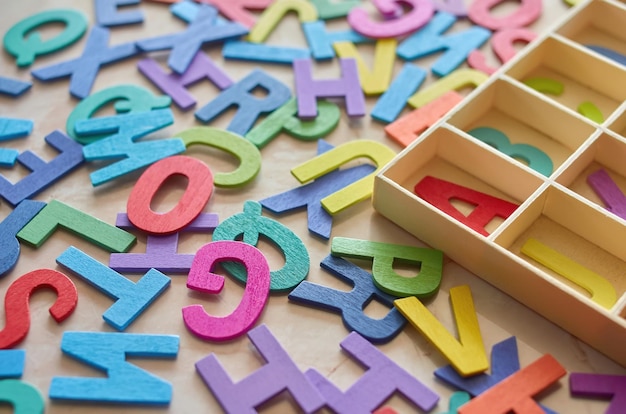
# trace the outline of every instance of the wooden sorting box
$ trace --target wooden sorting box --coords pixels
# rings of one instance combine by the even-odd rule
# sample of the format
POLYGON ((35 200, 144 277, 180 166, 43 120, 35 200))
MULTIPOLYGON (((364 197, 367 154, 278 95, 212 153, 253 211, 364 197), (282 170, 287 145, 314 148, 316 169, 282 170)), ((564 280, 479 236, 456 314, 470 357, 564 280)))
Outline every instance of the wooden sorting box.
MULTIPOLYGON (((376 210, 432 247, 442 250, 453 260, 555 323, 622 365, 626 367, 626 220, 608 209, 604 201, 589 183, 590 174, 607 174, 621 194, 626 193, 626 64, 606 54, 601 48, 607 48, 626 57, 626 5, 616 0, 589 0, 573 8, 563 21, 531 43, 512 60, 472 92, 463 102, 421 135, 378 173, 374 183, 373 205, 376 210), (507 217, 494 219, 485 227, 486 235, 482 235, 415 194, 414 186, 428 175, 520 205, 507 217), (530 145, 548 156, 552 163, 552 172, 539 172, 525 157, 506 155, 508 150, 485 143, 468 133, 479 127, 493 128, 505 134, 512 145, 530 145), (522 248, 529 240, 535 240, 557 253, 549 257, 563 259, 581 280, 565 275, 556 267, 529 256, 522 248), (594 292, 595 282, 614 291, 614 299, 604 303, 594 292), (562 87, 560 94, 531 82, 539 79, 554 80, 562 87), (591 102, 603 118, 592 117, 578 109, 583 102, 591 102), (588 276, 596 279, 587 284, 588 276)), ((472 211, 472 205, 452 199, 451 204, 465 215, 472 211)))

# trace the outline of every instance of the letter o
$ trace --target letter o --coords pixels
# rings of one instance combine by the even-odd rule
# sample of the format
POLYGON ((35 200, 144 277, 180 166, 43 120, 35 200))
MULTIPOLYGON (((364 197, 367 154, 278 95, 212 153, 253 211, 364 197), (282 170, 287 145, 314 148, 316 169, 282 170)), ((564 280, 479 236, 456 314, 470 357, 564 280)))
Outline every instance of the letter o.
POLYGON ((138 228, 152 234, 170 234, 178 231, 190 223, 199 215, 211 196, 213 189, 213 174, 207 165, 196 158, 185 156, 171 156, 152 164, 139 178, 129 196, 127 204, 127 215, 132 224, 138 228), (150 205, 155 194, 167 179, 174 175, 182 175, 188 178, 188 185, 182 197, 174 208, 166 213, 158 213, 151 210, 150 205))

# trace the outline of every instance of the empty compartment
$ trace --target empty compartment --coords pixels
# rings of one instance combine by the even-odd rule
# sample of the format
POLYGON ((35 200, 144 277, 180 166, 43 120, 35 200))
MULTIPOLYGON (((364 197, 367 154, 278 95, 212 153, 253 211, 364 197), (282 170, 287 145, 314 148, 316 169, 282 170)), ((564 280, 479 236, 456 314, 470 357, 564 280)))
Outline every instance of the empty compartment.
POLYGON ((615 51, 626 58, 626 25, 626 6, 613 1, 595 1, 589 3, 558 30, 557 33, 570 39, 586 47, 592 47, 599 54, 610 59, 612 58, 604 50, 615 51))
POLYGON ((547 187, 538 197, 527 205, 523 212, 516 217, 515 222, 510 225, 496 237, 495 242, 505 248, 537 270, 557 281, 567 290, 579 294, 582 299, 609 312, 613 309, 626 290, 626 251, 623 247, 623 241, 626 237, 626 227, 615 221, 613 217, 590 205, 558 185, 552 185, 547 187))
POLYGON ((626 141, 606 133, 599 133, 596 139, 580 153, 578 157, 556 178, 556 182, 560 183, 600 207, 604 211, 609 211, 621 219, 626 221, 626 170, 626 141))
MULTIPOLYGON (((519 205, 535 191, 542 183, 542 179, 526 172, 509 158, 486 148, 446 127, 443 126, 433 132, 406 151, 384 170, 382 175, 404 189, 412 197, 432 205, 439 214, 450 214, 439 208, 445 204, 456 216, 461 218, 469 216, 477 205, 474 201, 483 197, 473 192, 483 193, 488 198, 501 199, 504 203, 519 205), (417 196, 415 190, 418 183, 431 196, 417 196), (455 195, 466 192, 459 187, 466 187, 470 194, 463 200, 455 195), (443 197, 438 207, 433 204, 433 198, 443 197), (455 194, 449 197, 440 194, 455 194), (435 196, 433 189, 437 190, 435 196)), ((491 234, 511 213, 497 216, 484 227, 485 234, 491 234)))
POLYGON ((601 124, 613 114, 626 98, 626 70, 619 66, 597 57, 597 55, 581 47, 575 47, 564 43, 554 38, 550 37, 511 67, 506 74, 521 82, 525 87, 536 91, 594 122, 601 124))
POLYGON ((450 124, 466 132, 482 142, 492 146, 538 173, 548 177, 577 150, 595 130, 593 126, 573 116, 548 100, 504 80, 497 80, 486 88, 471 101, 449 118, 450 124))

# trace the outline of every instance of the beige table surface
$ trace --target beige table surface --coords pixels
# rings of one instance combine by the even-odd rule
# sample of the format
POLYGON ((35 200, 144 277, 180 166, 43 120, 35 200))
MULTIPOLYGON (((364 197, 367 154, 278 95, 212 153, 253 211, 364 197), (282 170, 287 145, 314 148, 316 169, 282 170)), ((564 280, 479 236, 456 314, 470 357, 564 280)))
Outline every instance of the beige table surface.
MULTIPOLYGON (((181 307, 200 302, 211 315, 228 315, 238 304, 244 289, 228 278, 224 291, 217 297, 189 292, 184 275, 172 275, 171 287, 125 331, 132 333, 169 334, 180 335, 180 350, 175 360, 132 359, 134 363, 173 384, 173 398, 169 407, 159 408, 57 403, 46 398, 52 377, 100 375, 60 352, 60 341, 64 331, 114 332, 100 317, 113 302, 81 279, 72 276, 79 292, 79 303, 73 315, 59 326, 46 313, 55 296, 49 292, 38 293, 31 299, 32 323, 28 338, 17 347, 26 350, 26 363, 23 380, 35 385, 46 399, 46 413, 170 412, 174 413, 221 412, 218 403, 196 373, 193 363, 214 352, 235 381, 240 380, 263 363, 245 335, 226 343, 205 342, 191 335, 182 322, 181 307)), ((464 283, 471 288, 486 349, 511 336, 516 336, 522 367, 546 353, 552 354, 568 371, 626 375, 626 370, 553 324, 454 263, 446 259, 440 292, 426 304, 450 332, 456 332, 447 295, 450 288, 464 283)), ((337 314, 289 303, 286 295, 272 294, 258 323, 266 324, 302 371, 313 367, 345 390, 363 373, 361 366, 340 351, 339 342, 349 334, 337 314)), ((239 189, 216 189, 204 211, 218 214, 221 221, 242 211, 244 200, 259 200, 300 185, 290 174, 290 169, 316 155, 316 142, 301 142, 283 133, 262 150, 263 166, 255 181, 239 189)), ((43 137, 55 129, 65 130, 65 120, 78 102, 68 94, 68 79, 45 83, 34 80, 31 90, 17 100, 0 95, 0 116, 32 119, 36 126, 27 139, 10 141, 2 145, 21 150, 30 149, 48 159, 56 154, 44 144, 43 137)), ((112 224, 117 213, 125 211, 127 198, 139 174, 134 174, 98 188, 92 187, 87 174, 99 168, 88 163, 35 197, 40 201, 60 200, 112 224)), ((408 325, 393 341, 377 347, 442 397, 434 412, 445 412, 453 390, 434 378, 433 371, 447 362, 418 332, 408 325)), ((369 200, 354 206, 336 216, 331 235, 417 246, 424 244, 374 211, 369 200)), ((108 253, 66 232, 57 232, 38 250, 24 245, 17 266, 0 281, 1 295, 11 282, 27 272, 41 268, 60 269, 54 259, 72 244, 104 263, 108 263, 108 253)), ((111 29, 111 45, 184 29, 184 24, 170 15, 166 5, 142 1, 140 7, 147 16, 143 24, 111 29)), ((311 259, 309 281, 345 290, 349 289, 319 268, 319 262, 330 253, 330 244, 308 234, 305 211, 279 216, 264 212, 292 229, 305 242, 311 259)), ((0 6, 0 33, 34 12, 68 6, 84 12, 92 25, 95 20, 92 0, 4 0, 0 6)), ((383 126, 367 116, 357 121, 349 121, 343 108, 339 127, 324 139, 334 146, 356 139, 378 140, 398 152, 401 148, 383 134, 383 126)), ((602 413, 609 403, 571 397, 566 376, 541 396, 541 403, 561 413, 602 413)), ((219 47, 207 47, 206 52, 225 68, 233 79, 238 80, 258 66, 293 89, 293 74, 290 66, 223 60, 219 47)), ((134 83, 158 92, 155 87, 137 71, 137 57, 101 69, 92 92, 117 84, 134 83)), ((288 15, 267 41, 276 45, 305 45, 305 40, 295 15, 288 15)), ((569 10, 562 0, 545 0, 543 14, 533 27, 538 32, 544 31, 569 10)), ((194 148, 189 152, 209 164, 213 172, 232 170, 235 160, 216 151, 194 148)), ((187 128, 200 125, 191 111, 183 112, 172 104, 175 124, 153 135, 168 138, 187 128)), ((81 55, 85 38, 59 53, 37 57, 33 69, 81 55)), ((31 80, 29 69, 18 69, 12 56, 5 52, 1 54, 0 75, 31 80)), ((219 91, 207 81, 190 88, 200 107, 213 99, 219 91)), ((191 253, 212 239, 210 235, 183 235, 178 252, 191 253)), ((262 412, 283 413, 297 410, 284 394, 260 408, 262 412)), ((166 212, 180 197, 184 188, 173 186, 159 196, 158 209, 166 212)), ((321 78, 339 76, 337 60, 315 64, 315 75, 321 78)), ((281 257, 268 243, 260 243, 273 269, 281 267, 281 257)), ((416 411, 397 394, 387 402, 401 412, 416 411)), ((8 178, 15 181, 27 173, 22 167, 0 171, 8 178)), ((375 302, 365 312, 379 318, 388 310, 375 302)), ((225 128, 235 111, 229 111, 210 125, 225 128)), ((140 235, 132 252, 145 252, 145 236, 140 235)), ((13 209, 5 202, 0 202, 0 219, 6 217, 13 209)), ((349 27, 341 18, 328 24, 332 30, 349 27)), ((495 11, 502 14, 520 2, 510 1, 495 11)), ((373 47, 361 46, 366 60, 371 63, 373 47)), ((427 58, 414 62, 427 69, 435 59, 427 58)), ((368 114, 377 98, 367 98, 368 114)), ((462 30, 468 23, 460 21, 452 30, 462 30)), ((402 61, 396 60, 394 75, 400 71, 402 61)), ((168 52, 153 55, 164 62, 168 52)), ((486 45, 490 61, 495 59, 486 45)), ((368 270, 370 263, 358 263, 368 270)), ((140 275, 126 275, 135 281, 140 275)))

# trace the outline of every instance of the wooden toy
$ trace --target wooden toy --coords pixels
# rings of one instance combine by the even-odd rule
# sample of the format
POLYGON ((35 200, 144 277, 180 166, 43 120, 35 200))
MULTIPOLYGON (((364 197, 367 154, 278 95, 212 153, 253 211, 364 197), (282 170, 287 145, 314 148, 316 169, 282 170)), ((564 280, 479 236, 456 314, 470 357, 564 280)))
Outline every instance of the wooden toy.
POLYGON ((267 7, 261 14, 255 25, 251 29, 247 37, 250 42, 257 43, 264 42, 285 15, 289 12, 295 12, 298 16, 300 22, 309 22, 317 20, 317 10, 313 4, 302 0, 276 0, 267 7))
POLYGON ((0 94, 8 95, 12 97, 19 97, 27 91, 32 87, 32 82, 23 81, 16 79, 0 76, 0 94))
POLYGON ((32 131, 34 122, 30 120, 0 117, 0 141, 4 141, 29 135, 32 131))
POLYGON ((280 133, 284 131, 293 136, 301 140, 309 141, 324 137, 334 130, 338 124, 340 119, 340 110, 336 104, 322 100, 317 102, 317 117, 310 120, 303 120, 297 117, 297 104, 295 98, 291 98, 282 106, 274 111, 250 130, 244 137, 260 149, 264 147, 280 133))
POLYGON ((107 160, 122 158, 118 161, 103 167, 91 173, 90 178, 93 186, 97 186, 118 178, 123 175, 136 171, 164 158, 184 152, 185 148, 184 144, 179 138, 152 140, 138 143, 134 142, 144 136, 167 126, 173 122, 173 115, 170 109, 161 109, 145 112, 124 114, 108 117, 94 118, 78 122, 75 126, 75 133, 88 135, 107 133, 107 137, 96 141, 83 147, 83 154, 86 161, 107 160))
POLYGON ((222 49, 222 54, 225 59, 234 59, 239 60, 291 65, 295 59, 305 59, 310 57, 311 53, 307 48, 273 46, 259 43, 232 40, 227 42, 222 49))
POLYGON ((431 65, 431 72, 439 77, 447 76, 465 62, 469 54, 484 44, 491 36, 491 32, 483 27, 473 26, 462 31, 458 31, 444 36, 443 33, 449 30, 456 23, 457 18, 451 14, 443 12, 437 12, 431 20, 424 26, 401 42, 397 50, 398 56, 406 60, 414 60, 441 51, 445 52, 431 65))
POLYGON ((17 233, 17 238, 38 248, 60 227, 64 228, 92 243, 110 252, 124 252, 129 250, 136 241, 136 237, 131 234, 57 200, 52 200, 17 233))
POLYGON ((362 117, 365 113, 365 102, 358 75, 358 71, 356 63, 354 59, 339 59, 342 76, 338 79, 332 79, 314 80, 312 74, 312 61, 308 59, 298 59, 293 62, 294 76, 298 107, 298 116, 301 118, 313 118, 317 116, 316 104, 317 98, 326 98, 341 97, 345 99, 346 109, 349 117, 362 117))
POLYGON ((351 9, 360 4, 360 2, 356 0, 343 0, 339 1, 321 0, 313 0, 311 1, 317 9, 318 18, 323 20, 332 19, 347 16, 347 15, 351 9))
POLYGON ((123 113, 142 112, 169 107, 171 102, 171 98, 167 96, 155 96, 150 90, 136 85, 128 84, 123 84, 106 88, 92 94, 76 104, 66 121, 66 133, 78 142, 82 144, 88 144, 94 142, 107 136, 107 134, 79 135, 75 133, 75 126, 77 122, 91 118, 97 112, 103 109, 109 104, 113 104, 114 108, 117 113, 123 113))
POLYGON ((4 379, 7 378, 20 378, 23 374, 25 362, 26 351, 22 349, 8 349, 0 351, 0 378, 4 379))
POLYGON ((618 375, 595 374, 587 373, 571 373, 569 376, 570 393, 575 396, 608 399, 611 401, 609 406, 605 412, 607 414, 617 414, 623 411, 626 407, 625 393, 626 391, 626 377, 618 375))
MULTIPOLYGON (((331 233, 333 218, 322 206, 321 200, 329 195, 374 172, 376 168, 368 164, 364 164, 341 170, 334 170, 316 179, 312 182, 282 193, 274 195, 259 201, 263 207, 276 214, 286 213, 305 207, 307 211, 307 220, 309 232, 328 241, 331 233)), ((322 140, 318 140, 318 155, 330 150, 334 147, 322 140)))
MULTIPOLYGON (((620 364, 626 366, 626 355, 618 344, 626 342, 624 284, 618 269, 624 269, 626 257, 619 241, 626 233, 622 218, 606 210, 604 203, 586 179, 589 175, 601 169, 608 171, 621 186, 626 173, 622 161, 626 150, 623 139, 626 92, 626 67, 585 46, 593 44, 624 53, 626 10, 623 3, 612 0, 588 0, 573 9, 567 16, 529 44, 488 79, 476 73, 478 86, 471 95, 409 145, 403 152, 380 171, 375 179, 373 205, 376 210, 433 248, 440 249, 454 261, 532 309, 620 364), (432 176, 519 205, 507 218, 496 217, 488 224, 485 236, 410 191, 425 176, 432 176), (601 283, 615 291, 615 302, 608 308, 598 305, 586 288, 522 253, 522 246, 530 239, 535 239, 576 264, 600 277, 601 283), (467 132, 478 127, 491 127, 503 132, 513 144, 524 143, 540 149, 552 160, 553 172, 546 176, 474 138, 467 132), (561 94, 541 93, 527 82, 532 79, 548 79, 564 86, 561 94), (578 113, 578 105, 590 101, 603 115, 605 121, 599 124, 578 113)), ((453 201, 458 209, 470 214, 475 206, 453 201)), ((414 104, 423 105, 426 88, 416 93, 423 96, 414 104)))
POLYGON ((108 296, 117 301, 103 313, 103 319, 110 325, 120 331, 124 330, 154 301, 169 287, 171 279, 155 269, 150 270, 135 283, 111 269, 71 245, 56 259, 57 263, 69 269, 108 296))
MULTIPOLYGON (((307 277, 310 266, 310 261, 308 251, 300 238, 287 227, 275 220, 262 216, 262 205, 255 201, 245 201, 243 208, 243 212, 232 216, 223 221, 213 232, 212 241, 230 240, 229 241, 237 240, 240 235, 244 242, 253 246, 257 245, 261 235, 270 240, 276 248, 280 249, 286 261, 281 269, 270 271, 271 279, 270 290, 274 292, 284 292, 292 289, 307 277)), ((221 265, 240 282, 245 282, 247 276, 242 266, 234 262, 225 262, 221 265)))
MULTIPOLYGON (((303 30, 312 55, 315 60, 325 60, 335 58, 335 52, 333 48, 333 43, 341 41, 356 43, 360 43, 371 42, 371 40, 359 34, 353 30, 334 31, 332 32, 327 31, 324 21, 319 21, 305 22, 301 25, 303 30)), ((348 1, 334 2, 332 4, 341 4, 348 1)))
POLYGON ((243 414, 252 414, 257 412, 255 408, 268 400, 284 391, 288 391, 300 408, 307 413, 314 413, 325 405, 324 399, 310 382, 306 378, 265 325, 261 325, 248 332, 248 337, 262 357, 266 364, 235 384, 220 363, 215 354, 211 354, 197 362, 195 366, 197 372, 226 412, 235 412, 243 414))
POLYGON ((522 245, 521 252, 535 261, 550 269, 574 283, 589 292, 591 300, 607 309, 611 309, 617 301, 617 295, 613 286, 608 280, 555 250, 535 239, 531 238, 522 245))
POLYGON ((475 0, 470 6, 468 12, 469 19, 481 26, 494 31, 509 28, 517 28, 527 26, 534 22, 540 17, 542 10, 542 4, 541 0, 523 0, 517 9, 512 13, 505 15, 491 14, 491 9, 504 1, 502 0, 475 0))
POLYGON ((372 70, 369 69, 353 43, 342 41, 334 43, 333 46, 337 54, 341 58, 353 58, 356 62, 360 81, 363 92, 367 95, 376 95, 381 94, 386 91, 392 76, 397 43, 397 39, 379 39, 376 43, 374 54, 374 64, 372 70))
POLYGON ((7 272, 13 268, 17 262, 20 254, 20 244, 16 237, 17 233, 43 209, 47 205, 43 202, 28 200, 24 200, 15 207, 11 212, 0 224, 0 276, 4 276, 7 272))
POLYGON ((600 124, 604 123, 605 119, 601 111, 591 102, 587 101, 581 103, 577 108, 577 112, 597 123, 600 124))
MULTIPOLYGON (((375 141, 365 140, 358 140, 345 143, 308 161, 295 167, 291 171, 292 175, 302 183, 318 178, 339 167, 343 164, 360 157, 367 157, 375 163, 378 171, 396 155, 389 147, 375 141)), ((352 205, 369 198, 372 193, 372 186, 375 172, 322 199, 321 203, 325 210, 331 214, 336 214, 352 205)))
POLYGON ((537 91, 542 93, 554 95, 560 95, 564 92, 564 87, 563 83, 553 79, 542 77, 532 77, 523 80, 524 84, 537 91))
POLYGON ((143 13, 139 10, 128 11, 120 13, 117 9, 120 6, 136 5, 140 3, 140 0, 95 0, 95 5, 96 21, 98 25, 108 27, 142 23, 144 19, 143 13))
POLYGON ((221 292, 224 286, 224 277, 211 272, 215 265, 222 261, 237 261, 245 267, 247 276, 244 294, 238 306, 231 314, 221 317, 208 315, 201 304, 185 306, 182 310, 183 320, 188 329, 196 336, 205 340, 222 341, 231 340, 249 331, 256 322, 264 309, 268 299, 270 286, 270 272, 269 265, 263 254, 255 247, 242 242, 232 241, 215 241, 201 247, 197 252, 187 279, 187 288, 200 292, 217 294, 221 292))
POLYGON ((204 45, 242 36, 248 33, 248 28, 236 22, 225 22, 216 25, 217 9, 207 5, 200 5, 196 18, 190 22, 186 30, 178 33, 164 35, 137 41, 137 47, 144 52, 150 52, 169 49, 168 65, 175 73, 184 74, 194 58, 204 45))
MULTIPOLYGON (((501 29, 494 33, 491 38, 490 43, 494 53, 501 62, 505 63, 512 59, 518 51, 514 46, 520 42, 530 43, 538 36, 530 30, 523 28, 513 28, 511 29, 501 29)), ((475 69, 480 70, 487 74, 492 75, 497 69, 490 66, 486 63, 486 59, 484 53, 479 50, 474 50, 468 55, 467 60, 468 66, 475 69)))
POLYGON ((400 114, 406 105, 407 101, 417 90, 426 78, 427 73, 419 67, 410 63, 405 63, 400 72, 391 84, 379 99, 371 111, 370 116, 377 121, 388 123, 393 122, 400 114))
POLYGON ((179 350, 179 337, 172 335, 160 335, 107 332, 85 332, 65 331, 60 345, 63 353, 106 374, 106 378, 82 377, 53 377, 49 389, 49 398, 56 400, 95 402, 123 404, 166 405, 170 403, 172 398, 172 384, 126 361, 126 357, 170 359, 176 358, 179 350))
POLYGON ((362 240, 338 237, 332 239, 331 250, 331 255, 359 259, 369 259, 373 260, 372 271, 374 283, 379 289, 393 296, 400 297, 414 296, 420 298, 426 298, 436 293, 439 288, 443 271, 443 252, 432 249, 362 240), (402 276, 395 272, 393 268, 394 263, 417 264, 419 268, 417 274, 410 278, 402 276))
POLYGON ((13 347, 24 340, 30 328, 30 316, 29 299, 35 291, 45 288, 51 289, 56 293, 57 298, 49 310, 50 315, 54 318, 56 322, 60 323, 70 316, 76 307, 78 298, 78 294, 74 283, 65 275, 57 271, 49 269, 38 269, 25 274, 11 283, 5 294, 5 325, 0 334, 0 350, 13 347))
POLYGON ((145 58, 138 62, 137 66, 140 72, 154 83, 160 90, 169 95, 176 105, 183 110, 188 110, 196 105, 196 101, 186 88, 204 79, 210 80, 219 90, 223 90, 231 86, 234 82, 223 69, 216 65, 212 59, 204 53, 200 51, 195 56, 185 71, 181 75, 174 72, 168 74, 164 73, 159 64, 154 60, 150 58, 145 58))
POLYGON ((251 73, 227 89, 221 92, 217 97, 195 112, 196 118, 204 123, 208 123, 232 106, 237 106, 238 110, 226 129, 229 131, 243 136, 251 129, 258 117, 262 114, 267 114, 277 109, 287 102, 291 96, 291 90, 281 82, 260 69, 254 69, 251 73), (257 98, 252 92, 257 88, 263 88, 268 94, 262 98, 257 98))
POLYGON ((13 405, 13 414, 43 414, 45 409, 45 402, 41 394, 34 386, 23 381, 6 379, 8 380, 0 380, 0 401, 13 405))
MULTIPOLYGON (((462 376, 450 365, 439 368, 435 370, 434 374, 437 378, 454 387, 473 396, 478 396, 511 375, 520 370, 520 364, 516 339, 514 336, 495 344, 492 348, 491 357, 491 374, 483 373, 467 377, 462 376)), ((556 412, 545 406, 541 405, 542 410, 547 414, 556 414, 556 412)))
POLYGON ((607 171, 603 169, 599 169, 599 170, 587 176, 587 181, 605 205, 607 210, 620 217, 626 220, 626 197, 624 194, 610 176, 607 171))
POLYGON ((158 161, 146 169, 136 182, 128 198, 127 205, 127 212, 129 220, 138 228, 150 234, 165 235, 177 232, 193 221, 200 214, 210 198, 213 190, 213 176, 211 171, 205 163, 193 157, 183 156, 171 156, 158 161), (184 193, 176 205, 165 213, 154 212, 151 208, 152 200, 163 184, 174 175, 187 177, 187 185, 184 193))
POLYGON ((138 51, 134 42, 109 47, 109 30, 99 26, 93 26, 89 35, 81 56, 80 57, 38 68, 31 72, 32 76, 41 81, 51 81, 70 76, 70 82, 69 91, 71 95, 78 99, 82 99, 89 95, 101 66, 113 63, 136 55, 138 51))
MULTIPOLYGON (((153 268, 165 273, 188 273, 195 254, 177 254, 179 236, 180 232, 166 236, 147 235, 146 253, 111 253, 109 260, 109 268, 119 272, 146 272, 153 268)), ((219 224, 218 214, 201 213, 196 219, 183 228, 181 232, 210 232, 219 224)), ((115 226, 127 230, 135 229, 125 213, 118 213, 115 226)))
POLYGON ((470 86, 475 87, 479 86, 488 79, 487 75, 479 71, 471 69, 457 69, 448 75, 417 91, 414 95, 409 98, 408 103, 415 108, 419 108, 434 100, 448 92, 454 90, 459 90, 470 86))
POLYGON ((307 370, 305 374, 310 382, 314 384, 320 393, 324 396, 327 406, 337 413, 368 413, 373 411, 381 405, 395 393, 399 393, 406 399, 425 412, 432 410, 439 400, 438 395, 393 361, 357 333, 352 331, 340 344, 342 349, 359 362, 367 370, 357 381, 343 392, 324 376, 314 369, 307 370))
POLYGON ((344 259, 328 255, 320 264, 322 268, 326 270, 333 276, 353 286, 352 290, 348 291, 334 289, 306 281, 301 282, 288 296, 289 300, 297 303, 322 309, 341 314, 344 325, 350 331, 355 331, 370 341, 378 343, 388 342, 401 332, 406 322, 397 309, 393 307, 393 302, 396 298, 378 289, 373 282, 372 275, 344 259), (374 299, 391 308, 383 318, 372 318, 364 313, 365 306, 374 299))
POLYGON ((84 161, 82 153, 82 147, 64 134, 57 130, 47 135, 44 139, 47 144, 60 153, 51 162, 46 162, 34 153, 30 151, 26 151, 22 153, 17 157, 16 161, 32 172, 23 178, 18 182, 14 184, 0 174, 0 196, 12 205, 16 205, 25 199, 32 197, 45 189, 55 182, 81 165, 84 161))
POLYGON ((532 397, 549 387, 566 374, 565 370, 551 355, 547 354, 530 365, 513 374, 483 393, 477 396, 458 409, 459 414, 483 413, 488 412, 505 414, 511 412, 544 412, 532 397))
POLYGON ((435 9, 431 1, 427 0, 406 0, 401 2, 393 0, 374 0, 374 5, 378 11, 386 20, 380 21, 371 19, 368 12, 364 8, 356 7, 351 10, 347 17, 347 21, 354 30, 365 36, 378 39, 395 37, 408 35, 423 26, 430 20, 434 13, 435 9), (400 4, 405 4, 411 8, 407 13, 403 13, 400 4))
POLYGON ((486 355, 470 290, 468 286, 463 285, 450 288, 450 299, 457 328, 459 339, 454 338, 424 305, 415 297, 408 297, 394 301, 395 306, 405 318, 433 344, 451 363, 462 376, 471 376, 486 371, 489 365, 486 355))
POLYGON ((51 9, 33 15, 13 25, 4 35, 3 44, 6 51, 16 57, 16 63, 18 67, 30 66, 38 55, 53 53, 70 45, 79 40, 84 34, 88 26, 87 17, 82 13, 72 9, 51 9), (52 38, 44 40, 37 29, 55 23, 60 23, 64 25, 64 30, 52 38))
POLYGON ((455 91, 449 91, 421 107, 414 110, 393 122, 385 127, 385 133, 404 147, 408 146, 417 139, 420 134, 433 125, 459 103, 465 98, 455 91))
POLYGON ((497 149, 507 155, 514 158, 522 160, 529 167, 538 172, 548 177, 553 173, 553 163, 549 156, 543 151, 532 145, 522 143, 512 144, 508 136, 501 131, 490 127, 479 127, 468 131, 469 134, 481 141, 497 149))
POLYGON ((261 168, 262 161, 260 152, 257 147, 239 135, 218 128, 210 127, 195 127, 177 134, 184 143, 187 149, 193 145, 201 145, 206 146, 224 151, 232 155, 239 160, 239 165, 235 170, 228 172, 221 172, 215 173, 213 178, 215 186, 230 188, 243 186, 253 181, 258 174, 261 168))
MULTIPOLYGON (((230 20, 237 22, 248 28, 252 28, 255 24, 257 20, 257 15, 248 10, 264 10, 271 4, 273 0, 211 0, 210 4, 217 8, 221 14, 230 20)), ((184 4, 186 2, 180 2, 184 4)))

